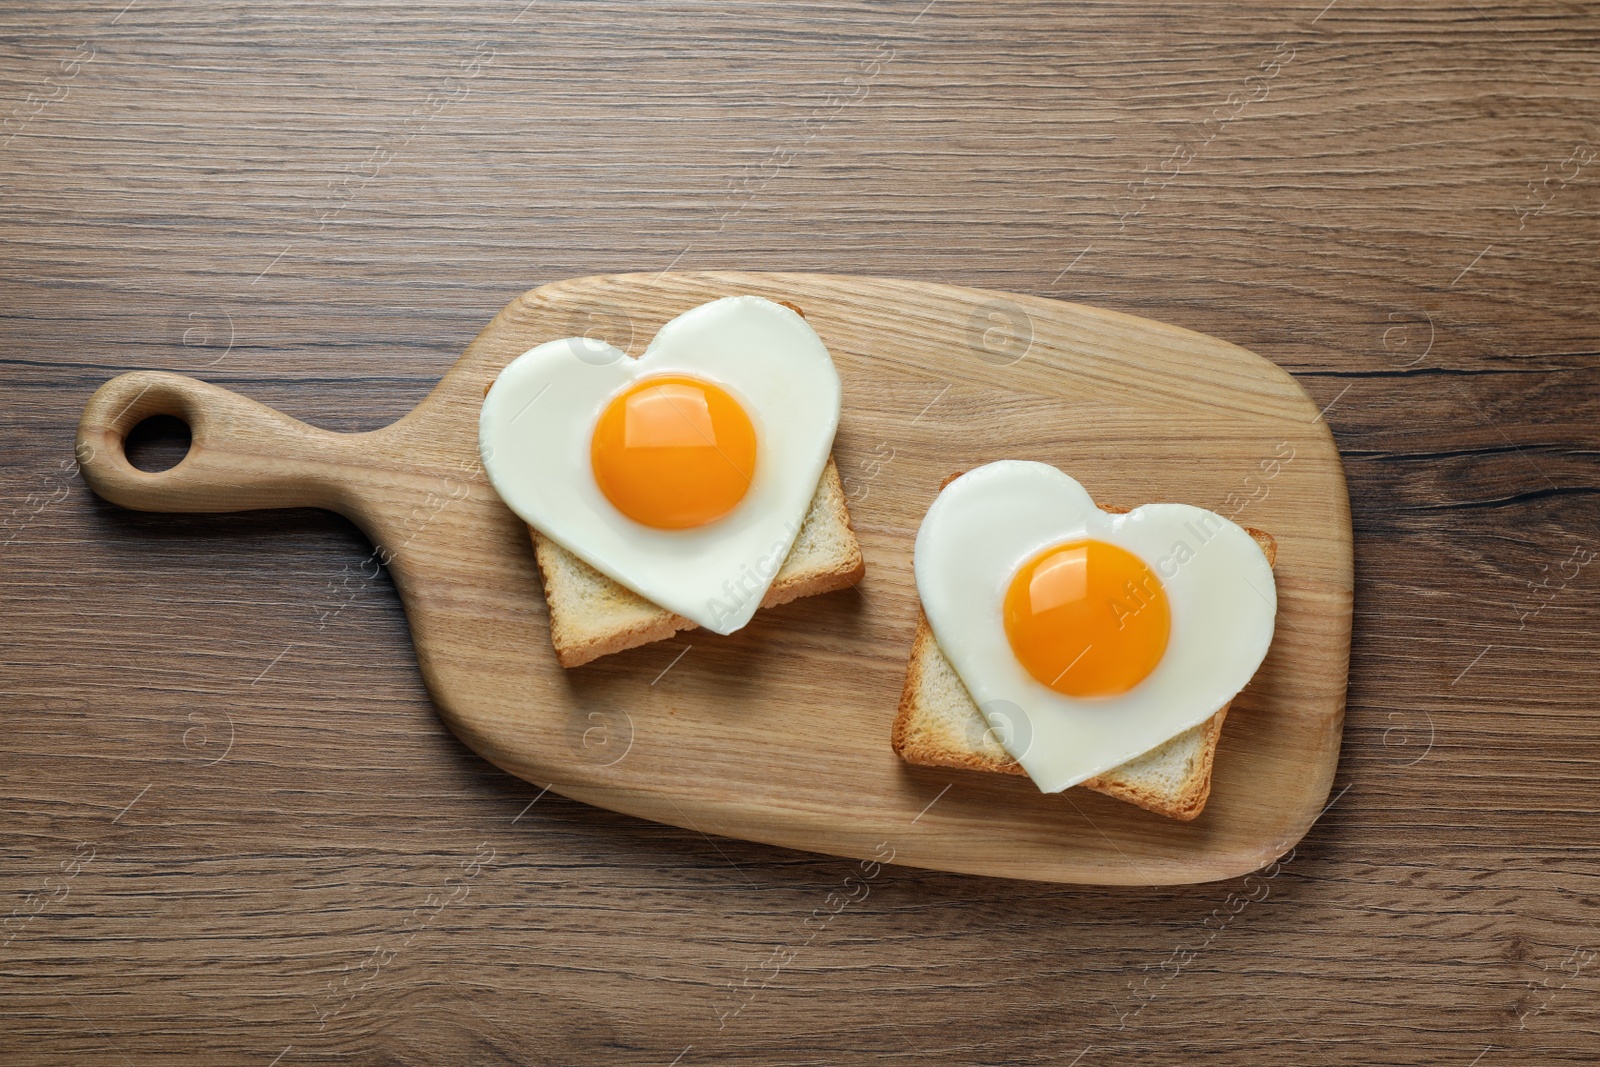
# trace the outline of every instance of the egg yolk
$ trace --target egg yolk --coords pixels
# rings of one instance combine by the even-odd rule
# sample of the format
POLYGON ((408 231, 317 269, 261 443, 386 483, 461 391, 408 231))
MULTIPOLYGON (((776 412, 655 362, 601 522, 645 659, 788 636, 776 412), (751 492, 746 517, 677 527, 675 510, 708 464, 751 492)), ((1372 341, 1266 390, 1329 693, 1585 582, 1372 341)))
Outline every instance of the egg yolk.
POLYGON ((1005 631, 1015 656, 1032 677, 1055 691, 1074 697, 1111 697, 1127 692, 1149 675, 1164 655, 1171 629, 1168 600, 1156 576, 1141 559, 1121 548, 1101 541, 1081 540, 1054 545, 1031 558, 1015 573, 1005 597, 1003 613, 1005 631))
POLYGON ((661 529, 687 529, 711 523, 733 510, 748 492, 755 472, 757 446, 754 425, 742 405, 723 389, 707 381, 687 376, 660 376, 637 382, 608 402, 596 424, 591 441, 591 462, 596 482, 606 498, 626 516, 644 525, 661 529))

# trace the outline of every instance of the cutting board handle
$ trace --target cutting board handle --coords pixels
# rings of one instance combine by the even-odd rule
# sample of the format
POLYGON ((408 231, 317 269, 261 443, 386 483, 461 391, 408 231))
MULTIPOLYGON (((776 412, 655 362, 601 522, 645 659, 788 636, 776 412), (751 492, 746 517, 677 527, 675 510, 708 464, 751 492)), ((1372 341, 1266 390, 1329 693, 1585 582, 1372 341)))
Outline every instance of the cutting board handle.
POLYGON ((217 512, 307 506, 349 511, 348 465, 358 463, 360 434, 339 434, 309 426, 246 397, 190 377, 165 372, 143 371, 120 375, 101 386, 86 404, 77 433, 77 457, 87 483, 99 496, 130 509, 163 512, 217 512), (185 422, 191 430, 191 448, 176 466, 161 472, 140 471, 129 462, 125 449, 127 434, 142 421, 154 415, 171 415, 185 422))

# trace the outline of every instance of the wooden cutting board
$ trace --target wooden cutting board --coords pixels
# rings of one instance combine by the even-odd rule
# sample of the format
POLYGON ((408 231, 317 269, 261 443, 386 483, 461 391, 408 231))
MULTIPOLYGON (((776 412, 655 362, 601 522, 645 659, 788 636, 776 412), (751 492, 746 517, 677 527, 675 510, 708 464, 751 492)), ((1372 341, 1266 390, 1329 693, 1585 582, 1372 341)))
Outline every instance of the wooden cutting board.
POLYGON ((1326 804, 1340 747, 1352 608, 1352 547, 1348 500, 1338 453, 1315 405, 1282 369, 1230 343, 1159 323, 1048 299, 905 281, 797 274, 699 273, 587 277, 539 287, 506 306, 417 408, 392 426, 359 435, 319 431, 244 397, 184 376, 142 371, 108 381, 88 402, 79 430, 79 460, 94 491, 130 509, 205 512, 316 505, 349 516, 383 552, 407 610, 422 673, 445 722, 467 745, 513 774, 588 803, 696 830, 848 857, 1015 878, 1110 884, 1186 883, 1234 877, 1269 863, 1299 840, 1326 804), (1182 825, 1082 789, 1042 796, 1026 778, 904 766, 888 742, 918 610, 910 561, 918 523, 946 474, 1003 458, 1044 460, 1075 476, 1104 505, 1176 500, 1213 509, 1278 537, 1279 626, 1268 660, 1227 716, 1208 810, 1182 825), (693 631, 567 672, 556 664, 528 533, 490 488, 477 457, 477 416, 484 393, 504 364, 539 342, 582 333, 638 354, 664 322, 698 303, 744 292, 796 304, 834 353, 845 392, 835 454, 869 570, 862 586, 766 611, 730 638, 693 631), (152 414, 178 415, 192 427, 192 448, 175 468, 155 474, 133 469, 122 450, 127 431, 152 414))

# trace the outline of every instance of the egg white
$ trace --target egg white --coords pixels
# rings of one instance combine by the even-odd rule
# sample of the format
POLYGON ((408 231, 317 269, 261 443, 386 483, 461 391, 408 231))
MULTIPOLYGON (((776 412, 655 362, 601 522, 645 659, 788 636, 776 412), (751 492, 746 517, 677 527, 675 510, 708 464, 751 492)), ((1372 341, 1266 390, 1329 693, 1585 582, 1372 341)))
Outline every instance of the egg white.
POLYGON ((1104 513, 1077 481, 1046 463, 1002 460, 968 472, 945 488, 926 513, 913 550, 915 579, 925 614, 939 646, 1002 743, 1043 792, 1059 791, 1118 766, 1211 717, 1249 682, 1265 657, 1274 632, 1277 599, 1273 571, 1255 540, 1239 526, 1205 509, 1179 504, 1149 504, 1121 516, 1104 513), (1003 626, 1003 603, 1012 578, 1023 563, 1047 547, 1075 539, 1093 539, 1116 545, 1139 557, 1159 578, 1171 611, 1171 631, 1165 654, 1150 675, 1125 694, 1107 698, 1072 698, 1037 682, 1015 657, 1003 626))
POLYGON ((830 451, 839 419, 841 392, 837 371, 822 340, 800 315, 777 303, 754 296, 736 296, 697 306, 665 324, 637 360, 604 343, 574 337, 542 344, 517 357, 501 373, 485 399, 480 417, 480 450, 488 476, 502 499, 519 517, 600 572, 656 604, 723 635, 743 627, 752 616, 798 535, 830 451), (608 401, 634 381, 666 374, 689 374, 722 386, 742 404, 757 430, 757 466, 750 490, 732 512, 711 524, 686 530, 661 530, 642 525, 622 514, 603 494, 594 478, 590 449, 594 426, 608 401))

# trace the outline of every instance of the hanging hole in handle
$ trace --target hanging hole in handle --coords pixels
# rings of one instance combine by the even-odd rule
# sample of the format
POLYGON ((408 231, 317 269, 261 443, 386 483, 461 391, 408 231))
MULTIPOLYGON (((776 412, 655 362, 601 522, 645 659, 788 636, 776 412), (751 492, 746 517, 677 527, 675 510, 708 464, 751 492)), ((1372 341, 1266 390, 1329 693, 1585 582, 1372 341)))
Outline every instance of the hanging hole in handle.
POLYGON ((125 476, 141 480, 166 476, 202 451, 211 419, 195 392, 207 388, 197 381, 159 372, 133 372, 109 381, 92 397, 80 427, 79 460, 89 476, 125 476))
POLYGON ((159 473, 177 466, 187 455, 192 444, 192 430, 186 421, 174 415, 156 414, 145 418, 128 431, 123 441, 123 451, 129 463, 138 470, 148 473, 159 473))

